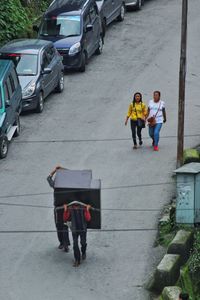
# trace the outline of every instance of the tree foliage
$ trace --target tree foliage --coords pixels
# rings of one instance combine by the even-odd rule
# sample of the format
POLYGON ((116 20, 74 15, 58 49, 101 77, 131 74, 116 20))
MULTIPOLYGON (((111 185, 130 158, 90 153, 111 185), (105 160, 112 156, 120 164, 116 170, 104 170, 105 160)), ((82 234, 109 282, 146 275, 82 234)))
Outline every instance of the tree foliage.
POLYGON ((30 37, 32 32, 32 24, 36 18, 38 18, 47 7, 51 1, 49 0, 1 0, 0 11, 0 45, 6 42, 16 38, 30 37))

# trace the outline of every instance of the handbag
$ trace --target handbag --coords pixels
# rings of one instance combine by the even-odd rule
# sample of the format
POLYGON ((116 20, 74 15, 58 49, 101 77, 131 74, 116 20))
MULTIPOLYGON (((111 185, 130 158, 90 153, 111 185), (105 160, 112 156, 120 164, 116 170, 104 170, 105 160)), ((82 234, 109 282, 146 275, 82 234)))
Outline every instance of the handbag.
POLYGON ((154 127, 156 124, 156 117, 159 111, 161 106, 161 101, 158 109, 155 115, 147 119, 148 123, 148 124, 150 127, 154 127))
MULTIPOLYGON (((145 121, 143 119, 139 118, 138 117, 137 110, 135 106, 134 106, 137 118, 137 124, 139 128, 145 128, 145 121)), ((142 107, 142 102, 141 104, 141 109, 142 107)))

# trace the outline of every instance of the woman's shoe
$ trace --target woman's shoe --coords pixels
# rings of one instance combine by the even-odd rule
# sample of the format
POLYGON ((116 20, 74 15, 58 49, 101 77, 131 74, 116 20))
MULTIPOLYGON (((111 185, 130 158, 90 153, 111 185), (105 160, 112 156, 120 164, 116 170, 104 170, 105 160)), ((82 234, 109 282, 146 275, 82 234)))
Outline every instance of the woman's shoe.
POLYGON ((74 261, 73 267, 79 267, 80 263, 80 261, 74 261))
POLYGON ((66 246, 64 247, 64 251, 68 253, 69 252, 69 248, 70 247, 66 246))
POLYGON ((154 146, 154 151, 159 151, 159 150, 158 146, 154 146))
POLYGON ((137 149, 137 145, 135 145, 134 144, 133 149, 137 149))
POLYGON ((143 145, 143 141, 141 139, 139 142, 140 147, 141 146, 143 145))
POLYGON ((65 247, 61 244, 58 246, 58 250, 59 248, 60 250, 64 248, 65 247))

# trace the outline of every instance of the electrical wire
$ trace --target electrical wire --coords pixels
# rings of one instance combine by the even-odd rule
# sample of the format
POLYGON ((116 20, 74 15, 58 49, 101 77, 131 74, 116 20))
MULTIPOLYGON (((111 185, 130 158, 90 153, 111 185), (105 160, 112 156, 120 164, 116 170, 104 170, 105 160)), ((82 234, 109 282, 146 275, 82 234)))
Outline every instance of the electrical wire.
MULTIPOLYGON (((127 189, 146 187, 150 187, 166 185, 171 185, 175 183, 171 181, 172 182, 163 182, 157 183, 141 184, 129 185, 119 186, 115 186, 105 187, 101 188, 102 191, 107 190, 127 189)), ((12 198, 25 197, 39 196, 48 195, 52 195, 52 192, 42 192, 38 193, 31 193, 23 194, 5 195, 0 195, 0 199, 12 198)), ((63 191, 54 191, 54 194, 59 194, 76 193, 91 191, 93 191, 96 189, 75 189, 77 190, 63 191)))
MULTIPOLYGON (((124 228, 120 228, 118 229, 87 229, 87 232, 91 233, 94 232, 99 232, 97 233, 104 232, 141 232, 148 231, 146 232, 153 231, 157 231, 157 228, 129 228, 131 229, 124 228)), ((6 234, 10 233, 11 234, 28 233, 54 233, 61 232, 65 232, 67 231, 59 230, 61 231, 53 230, 0 230, 0 234, 6 234)), ((80 230, 78 231, 72 231, 75 232, 81 232, 80 230)))
MULTIPOLYGON (((93 208, 91 209, 98 212, 103 211, 111 211, 128 212, 160 212, 160 209, 152 208, 115 208, 102 208, 100 209, 91 207, 93 208)), ((5 206, 22 207, 39 208, 50 209, 54 209, 54 206, 36 205, 20 203, 10 203, 0 202, 0 206, 5 206)), ((179 211, 183 211, 194 210, 194 208, 179 208, 179 211)), ((198 210, 196 207, 195 211, 200 211, 200 207, 198 210)), ((83 209, 81 208, 80 208, 78 209, 83 209)))
MULTIPOLYGON (((104 139, 76 139, 76 140, 71 139, 49 140, 32 140, 25 141, 27 140, 14 141, 14 143, 21 144, 42 143, 75 143, 94 142, 106 142, 125 141, 129 141, 133 139, 129 138, 106 138, 104 139)), ((199 137, 200 135, 200 134, 187 134, 183 137, 187 138, 192 137, 199 137)), ((162 140, 163 139, 177 138, 177 135, 171 135, 167 136, 162 136, 162 140)), ((142 139, 146 140, 150 138, 149 137, 145 137, 142 139)))

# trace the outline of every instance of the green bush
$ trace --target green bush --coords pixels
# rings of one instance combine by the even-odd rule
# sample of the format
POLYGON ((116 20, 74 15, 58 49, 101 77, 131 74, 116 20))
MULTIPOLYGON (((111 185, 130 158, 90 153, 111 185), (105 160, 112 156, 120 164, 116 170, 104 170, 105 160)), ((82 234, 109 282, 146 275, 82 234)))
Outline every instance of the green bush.
POLYGON ((21 4, 20 0, 3 0, 3 1, 0 6, 0 44, 1 44, 8 41, 18 37, 25 37, 28 31, 28 27, 30 26, 30 22, 29 20, 25 9, 21 4))

